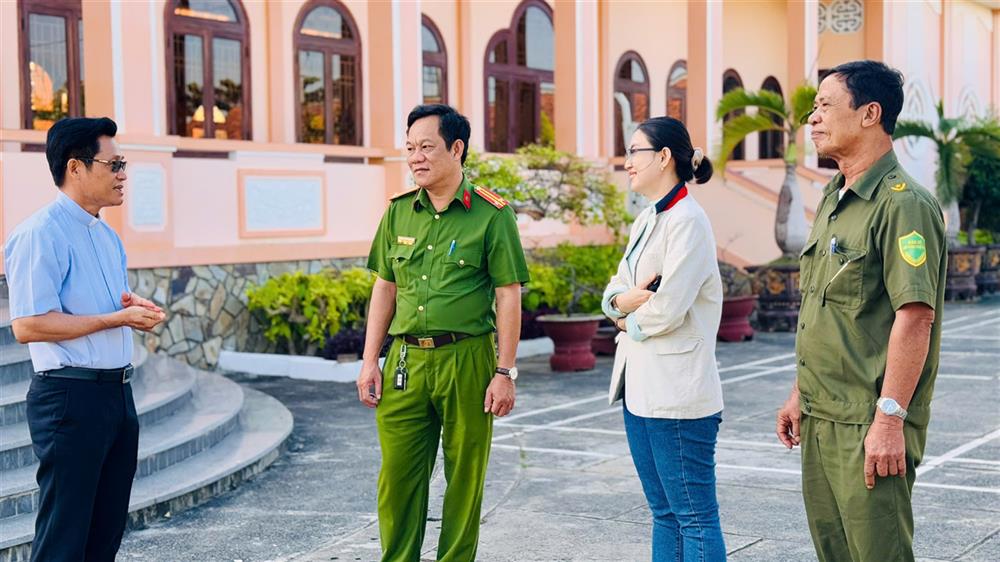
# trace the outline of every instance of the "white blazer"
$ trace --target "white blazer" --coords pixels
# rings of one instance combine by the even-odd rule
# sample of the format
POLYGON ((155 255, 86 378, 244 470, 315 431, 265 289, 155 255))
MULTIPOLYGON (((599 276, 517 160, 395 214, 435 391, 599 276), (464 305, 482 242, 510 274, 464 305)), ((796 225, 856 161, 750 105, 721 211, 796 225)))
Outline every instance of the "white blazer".
POLYGON ((703 209, 690 194, 665 211, 657 214, 652 205, 639 214, 631 229, 630 240, 622 259, 604 294, 604 311, 611 317, 621 316, 610 307, 611 297, 627 290, 654 274, 662 275, 660 287, 650 299, 627 317, 628 332, 619 333, 609 394, 609 405, 624 397, 629 411, 637 416, 655 418, 692 419, 707 416, 723 410, 723 400, 715 353, 722 306, 722 285, 716 257, 716 245, 710 222, 703 209))

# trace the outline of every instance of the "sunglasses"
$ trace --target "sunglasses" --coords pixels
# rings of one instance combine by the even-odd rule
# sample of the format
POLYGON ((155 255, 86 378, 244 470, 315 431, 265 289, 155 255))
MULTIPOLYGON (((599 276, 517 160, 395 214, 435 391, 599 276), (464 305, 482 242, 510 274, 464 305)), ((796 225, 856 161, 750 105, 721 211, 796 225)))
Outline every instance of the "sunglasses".
POLYGON ((127 165, 126 159, 110 160, 106 160, 94 158, 77 158, 78 160, 83 161, 98 162, 109 166, 112 173, 117 173, 125 170, 127 165))

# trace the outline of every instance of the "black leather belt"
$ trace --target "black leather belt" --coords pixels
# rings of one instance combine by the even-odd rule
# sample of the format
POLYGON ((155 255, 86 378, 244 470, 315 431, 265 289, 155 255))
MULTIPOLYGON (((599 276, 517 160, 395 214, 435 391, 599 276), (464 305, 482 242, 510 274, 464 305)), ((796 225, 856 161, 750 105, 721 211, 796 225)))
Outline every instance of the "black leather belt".
POLYGON ((467 334, 449 333, 431 337, 417 337, 409 335, 398 336, 406 343, 421 348, 435 348, 444 346, 471 337, 467 334))
POLYGON ((55 370, 36 373, 36 376, 43 378, 47 377, 68 379, 85 380, 97 382, 118 382, 122 384, 128 384, 131 379, 135 368, 130 364, 122 368, 110 369, 97 369, 78 367, 65 367, 55 370))

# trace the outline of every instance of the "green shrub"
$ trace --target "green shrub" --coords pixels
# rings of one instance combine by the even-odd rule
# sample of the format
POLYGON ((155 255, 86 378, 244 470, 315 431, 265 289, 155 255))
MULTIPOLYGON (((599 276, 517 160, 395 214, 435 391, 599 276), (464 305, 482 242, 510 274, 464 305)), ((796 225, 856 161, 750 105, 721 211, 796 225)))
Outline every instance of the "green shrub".
POLYGON ((583 225, 598 225, 608 227, 616 241, 623 241, 626 227, 630 221, 625 209, 625 197, 611 179, 609 169, 588 161, 575 154, 558 150, 546 144, 532 144, 519 148, 516 154, 503 156, 494 155, 486 156, 471 150, 465 165, 466 176, 473 183, 488 188, 509 201, 516 212, 538 219, 546 218, 583 225))
POLYGON ((531 280, 527 285, 522 305, 525 310, 533 311, 540 307, 554 308, 565 314, 580 313, 600 313, 603 292, 617 268, 623 249, 615 245, 593 245, 575 246, 567 242, 556 247, 538 250, 532 255, 529 270, 531 280))
POLYGON ((327 337, 337 332, 343 327, 355 327, 364 324, 366 310, 374 280, 372 274, 364 269, 354 268, 341 272, 329 270, 314 274, 305 274, 301 272, 287 273, 269 280, 261 286, 251 285, 247 292, 249 310, 264 313, 268 326, 264 334, 268 341, 285 343, 291 355, 314 355, 318 347, 325 343, 327 337))

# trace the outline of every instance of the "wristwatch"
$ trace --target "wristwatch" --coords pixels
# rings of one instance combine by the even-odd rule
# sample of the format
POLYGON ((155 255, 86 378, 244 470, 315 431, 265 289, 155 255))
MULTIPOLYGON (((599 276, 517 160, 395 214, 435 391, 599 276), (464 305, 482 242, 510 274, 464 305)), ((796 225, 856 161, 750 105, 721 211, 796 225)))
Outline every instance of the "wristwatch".
POLYGON ((880 397, 877 402, 877 406, 883 414, 900 418, 901 420, 905 420, 907 416, 907 411, 900 406, 894 399, 886 397, 880 397))
POLYGON ((508 377, 512 381, 516 381, 518 377, 518 369, 515 367, 508 369, 500 367, 495 368, 495 373, 508 377))

